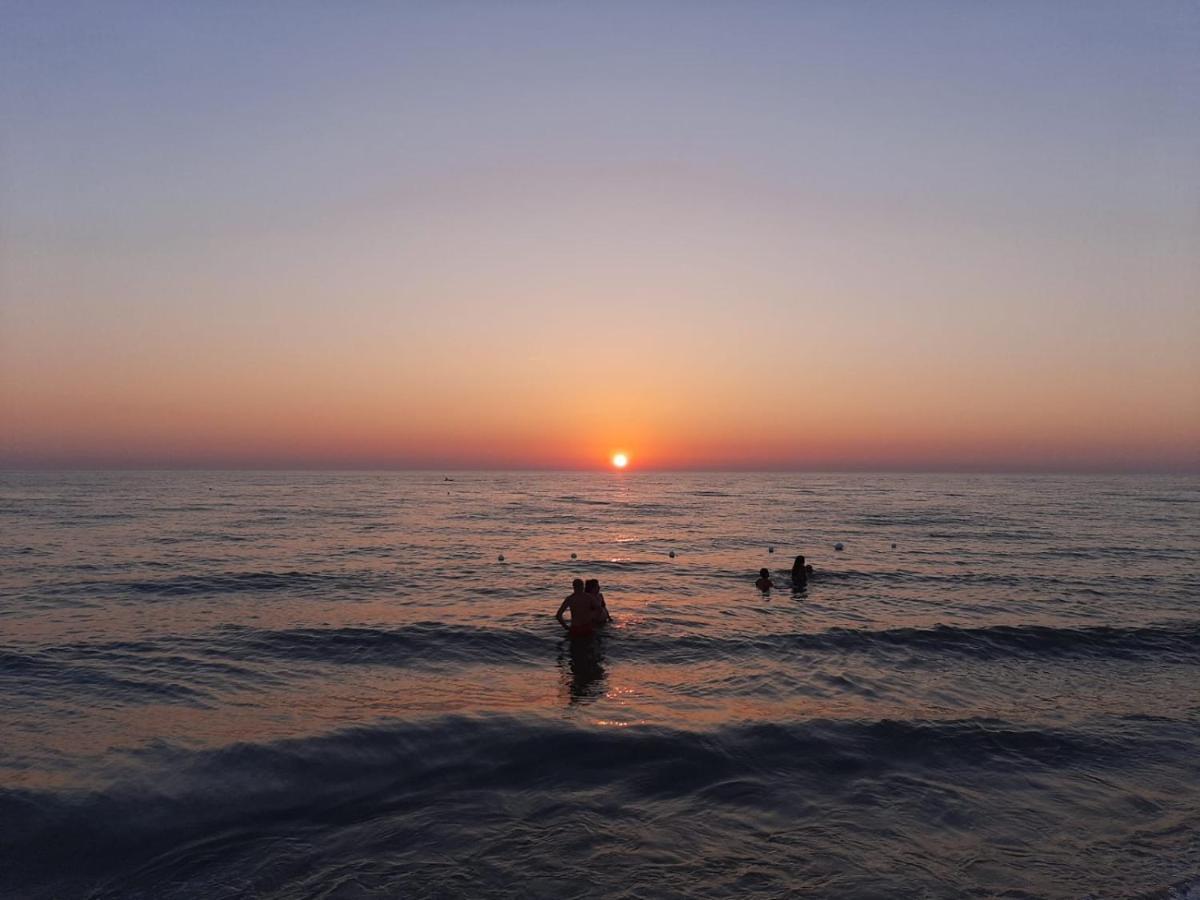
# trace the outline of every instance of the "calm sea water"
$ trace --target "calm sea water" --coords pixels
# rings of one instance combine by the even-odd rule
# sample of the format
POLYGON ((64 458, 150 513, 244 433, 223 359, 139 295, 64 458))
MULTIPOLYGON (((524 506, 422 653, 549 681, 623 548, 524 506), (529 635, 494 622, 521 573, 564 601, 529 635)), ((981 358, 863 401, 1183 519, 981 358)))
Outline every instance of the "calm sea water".
POLYGON ((1200 896, 1200 478, 669 474, 394 473, 0 474, 0 895, 7 897, 239 897, 908 896, 1107 897, 1200 896), (617 622, 594 644, 571 646, 551 616, 575 575, 599 577, 617 622), (793 554, 805 553, 819 574, 805 593, 755 591, 757 569, 771 567, 783 586, 793 554))

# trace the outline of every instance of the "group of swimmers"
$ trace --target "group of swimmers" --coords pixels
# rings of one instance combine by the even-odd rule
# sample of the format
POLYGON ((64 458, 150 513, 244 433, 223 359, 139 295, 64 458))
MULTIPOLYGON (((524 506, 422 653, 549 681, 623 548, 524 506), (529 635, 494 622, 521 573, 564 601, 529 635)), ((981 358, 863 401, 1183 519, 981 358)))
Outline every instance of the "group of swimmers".
MULTIPOLYGON (((573 592, 565 598, 554 616, 572 639, 593 637, 599 628, 613 620, 600 589, 598 579, 584 579, 576 578, 572 581, 573 592), (563 616, 570 611, 569 623, 563 616)), ((795 558, 791 571, 791 587, 793 591, 805 590, 809 579, 813 574, 813 567, 807 564, 802 554, 795 558)), ((762 568, 754 585, 765 594, 776 586, 768 569, 762 568)))
MULTIPOLYGON (((793 591, 800 591, 806 589, 808 580, 813 574, 813 566, 807 564, 803 555, 798 555, 795 559, 791 571, 791 586, 793 591)), ((768 568, 761 568, 759 574, 759 578, 755 581, 755 586, 765 594, 776 587, 768 568)))

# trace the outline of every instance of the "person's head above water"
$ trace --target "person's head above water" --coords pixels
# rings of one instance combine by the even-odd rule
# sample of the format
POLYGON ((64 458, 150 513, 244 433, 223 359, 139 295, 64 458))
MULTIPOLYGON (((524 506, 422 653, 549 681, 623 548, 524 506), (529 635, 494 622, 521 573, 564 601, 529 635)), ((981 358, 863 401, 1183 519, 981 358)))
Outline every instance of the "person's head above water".
POLYGON ((768 578, 770 574, 768 568, 762 568, 759 573, 761 578, 768 578))
POLYGON ((584 591, 585 584, 583 580, 579 578, 575 578, 572 582, 573 589, 577 593, 584 591))
POLYGON ((811 569, 807 566, 803 555, 798 555, 795 559, 791 572, 792 581, 794 587, 801 588, 805 586, 811 569))
POLYGON ((584 590, 589 593, 595 593, 599 592, 599 584, 598 579, 588 579, 584 585, 584 590))

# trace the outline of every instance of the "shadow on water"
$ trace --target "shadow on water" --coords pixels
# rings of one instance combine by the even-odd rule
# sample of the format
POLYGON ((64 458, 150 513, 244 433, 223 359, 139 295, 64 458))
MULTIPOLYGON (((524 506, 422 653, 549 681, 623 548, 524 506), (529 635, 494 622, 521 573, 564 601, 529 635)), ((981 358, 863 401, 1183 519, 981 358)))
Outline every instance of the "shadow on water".
POLYGON ((604 665, 604 636, 598 635, 590 638, 578 639, 564 639, 560 645, 558 664, 568 705, 596 700, 605 696, 607 675, 604 665))

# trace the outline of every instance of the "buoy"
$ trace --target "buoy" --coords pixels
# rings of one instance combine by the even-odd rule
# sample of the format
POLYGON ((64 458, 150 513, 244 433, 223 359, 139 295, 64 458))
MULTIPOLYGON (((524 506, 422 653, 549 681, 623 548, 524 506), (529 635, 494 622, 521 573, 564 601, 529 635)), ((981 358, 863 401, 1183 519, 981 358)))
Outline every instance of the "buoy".
POLYGON ((577 554, 573 552, 570 555, 571 560, 572 559, 576 559, 577 558, 577 554))
POLYGON ((897 545, 896 543, 892 543, 891 546, 892 549, 896 549, 897 545))
POLYGON ((835 543, 834 547, 835 551, 841 551, 844 549, 844 545, 840 542, 836 543, 835 543))
POLYGON ((675 558, 676 554, 675 551, 671 550, 668 554, 670 558, 675 558))
POLYGON ((775 552, 775 548, 773 546, 769 546, 768 549, 768 553, 774 554, 773 553, 775 552))
POLYGON ((505 558, 503 554, 498 555, 498 561, 500 562, 504 562, 505 558))

